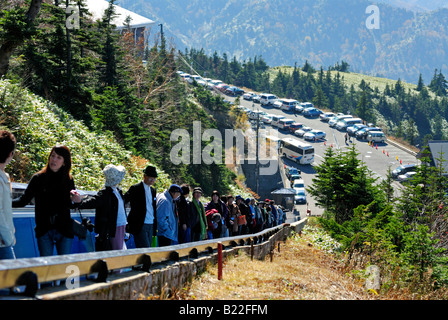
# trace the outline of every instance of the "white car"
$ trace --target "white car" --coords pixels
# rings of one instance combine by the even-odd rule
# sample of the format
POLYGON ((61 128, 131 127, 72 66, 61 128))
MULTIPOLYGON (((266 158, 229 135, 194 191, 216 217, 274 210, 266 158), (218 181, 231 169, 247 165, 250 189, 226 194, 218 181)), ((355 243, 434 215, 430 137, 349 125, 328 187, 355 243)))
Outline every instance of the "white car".
POLYGON ((271 124, 272 120, 272 117, 275 115, 271 114, 266 114, 260 119, 266 124, 271 124))
POLYGON ((256 94, 252 92, 248 92, 248 93, 243 94, 243 96, 242 96, 244 100, 246 100, 251 101, 254 96, 256 96, 256 94))
POLYGON ((309 132, 309 131, 313 130, 312 128, 305 126, 300 129, 295 131, 294 134, 300 137, 303 137, 305 133, 309 132))
POLYGON ((322 113, 319 117, 321 121, 327 122, 331 119, 330 118, 335 116, 336 115, 332 112, 324 112, 326 113, 322 113))
POLYGON ((410 180, 414 177, 413 176, 417 174, 417 172, 413 171, 411 171, 406 173, 402 175, 399 175, 398 177, 398 181, 402 182, 402 183, 410 180))
POLYGON ((306 140, 312 141, 318 139, 325 139, 326 135, 326 133, 320 130, 313 130, 306 132, 303 136, 303 138, 306 140))

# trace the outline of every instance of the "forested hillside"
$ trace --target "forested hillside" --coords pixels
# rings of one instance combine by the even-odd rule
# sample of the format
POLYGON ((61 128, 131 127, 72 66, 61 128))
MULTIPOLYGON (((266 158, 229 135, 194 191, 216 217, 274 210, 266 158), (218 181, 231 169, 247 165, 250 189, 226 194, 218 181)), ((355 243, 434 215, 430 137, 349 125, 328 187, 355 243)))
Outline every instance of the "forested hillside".
POLYGON ((389 5, 387 1, 380 3, 364 0, 324 0, 320 1, 306 0, 256 0, 237 1, 163 0, 120 0, 119 4, 124 7, 163 24, 168 39, 172 39, 178 48, 182 51, 186 48, 204 48, 206 54, 211 55, 216 51, 220 55, 225 53, 230 57, 235 56, 240 61, 261 55, 270 66, 293 65, 297 63, 302 66, 307 59, 315 68, 332 66, 336 61, 346 60, 356 72, 417 83, 420 72, 425 82, 429 82, 435 69, 447 71, 448 51, 448 8, 435 11, 413 12, 400 7, 389 5), (368 29, 365 24, 371 14, 365 12, 370 4, 379 6, 379 29, 368 29))
MULTIPOLYGON (((118 33, 110 22, 115 13, 112 5, 106 10, 102 19, 94 22, 82 1, 78 2, 81 14, 80 29, 67 29, 65 8, 56 6, 59 1, 44 0, 34 20, 30 20, 27 11, 30 5, 30 1, 4 2, 0 16, 0 52, 2 66, 7 72, 0 75, 10 80, 14 91, 22 87, 43 98, 42 105, 50 104, 55 106, 45 111, 50 120, 52 111, 62 118, 72 117, 77 126, 85 126, 85 130, 97 135, 99 142, 90 137, 85 143, 99 144, 114 154, 113 147, 101 144, 109 140, 116 142, 127 156, 110 157, 104 149, 78 149, 83 136, 77 136, 70 140, 70 135, 82 134, 73 130, 66 123, 45 127, 45 119, 35 118, 42 131, 23 136, 22 131, 37 127, 22 123, 20 112, 35 112, 20 109, 21 99, 10 100, 7 89, 3 90, 1 118, 6 121, 3 125, 17 134, 19 145, 23 147, 15 160, 22 165, 22 171, 13 173, 14 180, 26 182, 30 175, 45 165, 49 144, 66 141, 83 159, 85 173, 82 179, 88 179, 88 172, 96 172, 109 161, 124 164, 129 157, 137 159, 140 164, 150 162, 168 174, 172 182, 202 186, 206 196, 216 189, 225 194, 234 183, 235 174, 223 164, 200 165, 174 164, 170 161, 170 151, 174 142, 170 141, 170 134, 175 129, 185 129, 192 135, 192 120, 201 121, 202 129, 232 126, 229 106, 219 108, 210 113, 198 103, 191 90, 182 83, 176 73, 175 49, 168 45, 165 38, 159 36, 153 46, 144 49, 141 39, 136 45, 132 32, 118 33), (4 59, 7 45, 13 48, 10 58, 4 59), (62 134, 64 126, 68 132, 62 134)), ((80 182, 81 186, 98 187, 94 182, 80 182)), ((216 99, 216 105, 222 104, 222 100, 216 99)), ((32 116, 25 121, 33 122, 32 116)), ((40 1, 32 1, 33 6, 40 1)))

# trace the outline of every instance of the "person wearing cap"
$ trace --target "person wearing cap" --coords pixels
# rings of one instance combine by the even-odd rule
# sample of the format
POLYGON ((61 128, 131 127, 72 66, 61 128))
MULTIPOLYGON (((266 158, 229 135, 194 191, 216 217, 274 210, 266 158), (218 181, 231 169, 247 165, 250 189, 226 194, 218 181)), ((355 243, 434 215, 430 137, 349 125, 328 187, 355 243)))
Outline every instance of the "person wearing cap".
POLYGON ((178 226, 179 222, 175 199, 176 200, 182 193, 182 190, 180 186, 176 184, 172 184, 169 188, 162 193, 158 194, 156 200, 156 210, 158 226, 157 234, 159 246, 165 246, 174 245, 178 243, 178 226))
POLYGON ((126 170, 122 165, 117 166, 110 164, 103 169, 103 173, 105 177, 105 187, 99 191, 96 195, 85 198, 79 205, 79 209, 95 209, 95 232, 98 234, 95 243, 95 251, 116 250, 121 250, 125 248, 124 243, 124 239, 126 231, 127 218, 125 208, 125 202, 122 191, 118 186, 125 176, 126 170))
POLYGON ((199 241, 207 239, 207 222, 205 214, 205 209, 203 205, 200 200, 203 193, 202 189, 199 187, 195 187, 193 190, 193 199, 191 200, 192 204, 192 214, 195 218, 191 228, 192 236, 192 241, 199 241))
POLYGON ((220 233, 219 235, 217 231, 214 232, 214 238, 224 237, 228 237, 229 236, 228 227, 227 229, 228 221, 228 209, 225 203, 220 199, 220 195, 218 191, 216 191, 216 190, 212 192, 212 198, 210 202, 206 204, 205 209, 206 212, 213 209, 217 210, 221 217, 220 228, 220 233))
POLYGON ((151 246, 152 239, 157 235, 157 215, 156 198, 157 194, 156 190, 153 186, 158 176, 156 168, 154 166, 148 165, 143 171, 143 180, 140 182, 131 186, 124 196, 125 203, 130 203, 131 206, 127 221, 128 221, 129 232, 133 235, 136 248, 146 248, 151 246))

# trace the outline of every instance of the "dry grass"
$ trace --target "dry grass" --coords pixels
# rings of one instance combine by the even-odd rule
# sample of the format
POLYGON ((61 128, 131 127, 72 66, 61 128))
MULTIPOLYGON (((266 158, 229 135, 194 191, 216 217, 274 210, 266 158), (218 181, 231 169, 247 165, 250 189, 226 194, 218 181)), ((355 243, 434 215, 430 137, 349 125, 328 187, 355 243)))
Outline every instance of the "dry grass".
POLYGON ((222 299, 229 300, 294 300, 298 299, 311 300, 360 300, 375 299, 376 297, 366 292, 363 281, 357 280, 342 272, 342 264, 304 240, 296 240, 288 239, 285 243, 281 243, 280 253, 276 249, 272 263, 269 256, 263 261, 255 260, 251 261, 250 257, 245 254, 240 254, 225 261, 222 280, 217 280, 217 265, 212 265, 186 288, 177 293, 179 299, 194 300, 218 300, 222 299))

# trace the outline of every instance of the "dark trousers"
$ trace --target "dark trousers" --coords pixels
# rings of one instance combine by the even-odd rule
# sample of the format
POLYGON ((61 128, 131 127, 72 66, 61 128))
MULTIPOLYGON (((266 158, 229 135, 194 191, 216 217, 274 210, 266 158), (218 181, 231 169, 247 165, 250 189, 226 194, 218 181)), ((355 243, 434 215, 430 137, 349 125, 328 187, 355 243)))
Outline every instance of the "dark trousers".
POLYGON ((172 245, 172 240, 163 236, 158 236, 158 243, 159 247, 168 246, 172 245))

